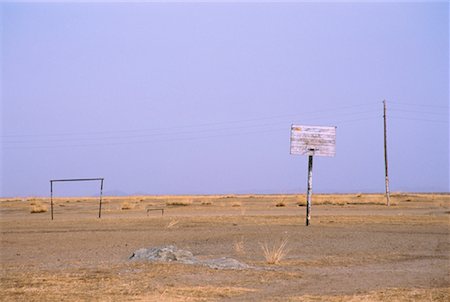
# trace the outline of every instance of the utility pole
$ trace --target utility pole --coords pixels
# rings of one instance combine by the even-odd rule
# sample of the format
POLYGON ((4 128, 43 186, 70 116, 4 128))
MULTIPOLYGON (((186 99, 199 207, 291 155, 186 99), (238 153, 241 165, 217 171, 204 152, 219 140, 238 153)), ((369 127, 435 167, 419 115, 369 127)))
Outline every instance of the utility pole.
POLYGON ((390 198, 389 185, 388 170, 388 166, 387 147, 387 126, 386 119, 386 100, 383 100, 383 110, 384 130, 384 149, 385 169, 385 191, 387 203, 387 206, 390 206, 390 198))

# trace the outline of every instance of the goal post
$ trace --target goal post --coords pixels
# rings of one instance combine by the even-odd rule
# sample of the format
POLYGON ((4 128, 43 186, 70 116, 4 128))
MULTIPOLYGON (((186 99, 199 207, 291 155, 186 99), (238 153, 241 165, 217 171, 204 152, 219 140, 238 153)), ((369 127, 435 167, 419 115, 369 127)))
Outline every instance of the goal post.
POLYGON ((99 207, 98 218, 101 218, 102 198, 102 194, 103 188, 104 178, 79 178, 77 179, 58 179, 50 180, 50 190, 51 210, 51 220, 55 219, 54 218, 53 208, 53 183, 56 182, 75 182, 94 181, 100 181, 100 188, 99 203, 99 207))

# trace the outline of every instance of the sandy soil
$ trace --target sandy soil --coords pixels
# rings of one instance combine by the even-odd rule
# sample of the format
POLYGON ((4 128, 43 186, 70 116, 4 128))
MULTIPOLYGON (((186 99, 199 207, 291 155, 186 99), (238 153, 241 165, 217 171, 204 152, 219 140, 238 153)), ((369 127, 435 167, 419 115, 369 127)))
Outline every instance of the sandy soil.
POLYGON ((219 301, 450 301, 450 194, 395 194, 391 206, 387 207, 382 195, 313 195, 312 226, 305 227, 304 196, 292 195, 163 196, 105 197, 102 209, 102 219, 98 218, 98 200, 91 198, 59 198, 54 201, 54 221, 50 220, 50 200, 35 198, 0 199, 1 235, 1 274, 0 301, 219 301), (218 270, 202 266, 174 263, 134 262, 127 260, 135 250, 144 247, 153 247, 169 244, 190 251, 201 259, 231 257, 252 266, 244 270, 218 270), (286 256, 277 264, 267 264, 261 245, 277 247, 287 239, 286 256), (146 210, 164 208, 164 215, 159 211, 146 210))

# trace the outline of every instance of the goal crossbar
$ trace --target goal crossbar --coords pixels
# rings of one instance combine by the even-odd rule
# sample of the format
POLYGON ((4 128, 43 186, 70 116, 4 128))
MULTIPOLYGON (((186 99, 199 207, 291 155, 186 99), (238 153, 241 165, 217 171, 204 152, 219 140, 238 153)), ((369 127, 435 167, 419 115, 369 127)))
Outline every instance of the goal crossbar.
POLYGON ((54 219, 53 208, 53 183, 56 182, 65 182, 86 181, 100 181, 100 186, 99 207, 99 212, 98 217, 101 218, 102 199, 102 195, 104 178, 76 178, 72 179, 56 179, 50 180, 50 187, 51 207, 51 217, 52 221, 54 219))

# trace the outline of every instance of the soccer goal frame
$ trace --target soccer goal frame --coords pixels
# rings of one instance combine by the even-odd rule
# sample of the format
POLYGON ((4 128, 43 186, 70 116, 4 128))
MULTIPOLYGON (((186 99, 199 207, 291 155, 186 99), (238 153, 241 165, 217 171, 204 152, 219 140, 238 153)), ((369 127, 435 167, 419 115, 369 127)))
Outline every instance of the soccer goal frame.
POLYGON ((74 182, 95 181, 100 181, 100 188, 99 203, 99 207, 98 218, 101 218, 102 200, 102 194, 103 188, 104 178, 80 178, 76 179, 58 179, 50 180, 50 191, 51 211, 51 220, 55 219, 54 218, 54 214, 53 209, 54 208, 53 203, 53 183, 56 182, 74 182))

